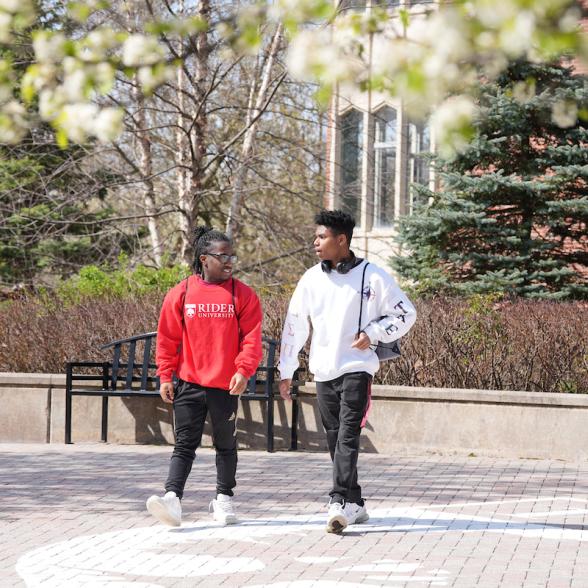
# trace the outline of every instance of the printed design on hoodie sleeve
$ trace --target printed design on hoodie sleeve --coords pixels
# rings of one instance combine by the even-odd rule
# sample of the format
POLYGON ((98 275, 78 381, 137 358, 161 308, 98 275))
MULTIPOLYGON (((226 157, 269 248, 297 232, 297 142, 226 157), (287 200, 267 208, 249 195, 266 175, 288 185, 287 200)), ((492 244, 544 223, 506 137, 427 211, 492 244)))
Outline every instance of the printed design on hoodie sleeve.
POLYGON ((304 275, 297 285, 291 299, 286 317, 284 323, 280 348, 280 356, 278 368, 282 380, 292 378, 294 372, 299 366, 298 353, 303 346, 309 335, 308 310, 306 286, 306 280, 304 275))
MULTIPOLYGON (((406 295, 391 277, 386 277, 385 287, 381 300, 375 300, 378 311, 376 315, 363 329, 373 343, 379 342, 390 343, 407 334, 416 320, 416 311, 413 305, 406 295)), ((377 290, 377 285, 373 288, 368 281, 369 290, 377 290)), ((364 293, 368 290, 366 286, 364 293)))
POLYGON ((364 300, 369 301, 375 299, 376 295, 375 289, 370 286, 369 282, 364 288, 361 294, 364 300))

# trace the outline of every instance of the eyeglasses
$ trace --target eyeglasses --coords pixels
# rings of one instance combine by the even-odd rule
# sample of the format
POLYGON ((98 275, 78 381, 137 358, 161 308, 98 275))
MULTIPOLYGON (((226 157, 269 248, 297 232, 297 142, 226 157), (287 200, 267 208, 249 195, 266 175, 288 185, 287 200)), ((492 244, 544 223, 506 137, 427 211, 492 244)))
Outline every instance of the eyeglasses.
POLYGON ((214 257, 224 264, 228 263, 229 261, 233 264, 237 262, 238 258, 236 255, 220 254, 210 253, 206 254, 214 257))

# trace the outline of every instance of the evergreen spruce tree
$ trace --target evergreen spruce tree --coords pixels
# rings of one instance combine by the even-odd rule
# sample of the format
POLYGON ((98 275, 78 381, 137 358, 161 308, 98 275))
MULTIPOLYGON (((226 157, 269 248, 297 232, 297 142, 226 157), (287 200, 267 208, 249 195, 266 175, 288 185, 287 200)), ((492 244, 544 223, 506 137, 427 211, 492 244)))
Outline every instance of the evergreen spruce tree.
POLYGON ((481 85, 480 96, 482 115, 476 124, 476 135, 464 152, 447 161, 438 161, 440 189, 434 193, 423 187, 416 187, 420 204, 413 215, 402 219, 398 238, 408 255, 393 260, 393 266, 401 275, 416 281, 422 291, 445 291, 464 294, 498 292, 543 299, 587 299, 588 293, 588 125, 576 117, 577 112, 585 120, 588 113, 588 85, 586 79, 563 66, 515 63, 496 82, 481 85))

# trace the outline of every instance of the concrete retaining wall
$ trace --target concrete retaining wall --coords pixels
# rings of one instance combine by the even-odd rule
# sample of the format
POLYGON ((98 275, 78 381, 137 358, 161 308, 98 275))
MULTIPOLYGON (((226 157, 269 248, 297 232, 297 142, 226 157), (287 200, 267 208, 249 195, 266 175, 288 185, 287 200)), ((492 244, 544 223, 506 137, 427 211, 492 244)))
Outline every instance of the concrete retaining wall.
MULTIPOLYGON (((387 454, 430 452, 520 458, 545 458, 581 461, 588 459, 588 396, 516 392, 374 386, 372 392, 372 411, 362 437, 363 450, 387 454)), ((35 442, 64 443, 64 394, 65 375, 0 373, 0 442, 35 442)), ((121 399, 112 397, 109 401, 109 441, 113 443, 174 443, 170 407, 156 398, 121 399)), ((299 448, 309 450, 326 450, 325 443, 317 407, 314 385, 310 384, 301 390, 299 428, 299 448)), ((73 442, 100 441, 101 399, 88 397, 73 397, 73 442)), ((242 448, 265 449, 265 404, 248 400, 240 405, 238 437, 242 448)), ((289 447, 291 414, 290 403, 276 402, 275 449, 284 449, 289 447)), ((202 444, 210 446, 210 436, 206 434, 202 444)))

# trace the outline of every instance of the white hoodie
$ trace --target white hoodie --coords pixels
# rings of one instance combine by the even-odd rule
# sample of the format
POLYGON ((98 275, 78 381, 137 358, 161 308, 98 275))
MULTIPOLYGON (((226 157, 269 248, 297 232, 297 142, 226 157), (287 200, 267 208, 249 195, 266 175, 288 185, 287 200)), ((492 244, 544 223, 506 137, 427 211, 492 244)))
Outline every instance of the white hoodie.
MULTIPOLYGON (((359 350, 351 347, 357 335, 360 309, 360 294, 363 270, 367 262, 363 261, 345 275, 334 271, 325 273, 318 264, 307 270, 300 280, 291 299, 283 330, 279 366, 281 379, 290 379, 299 365, 298 354, 309 336, 309 317, 313 328, 313 333, 310 351, 309 366, 317 381, 329 381, 347 373, 363 371, 373 375, 379 369, 379 360, 373 348, 359 350)), ((369 263, 365 272, 361 329, 369 336, 371 343, 391 343, 407 333, 416 320, 416 310, 392 277, 376 265, 369 263)))

